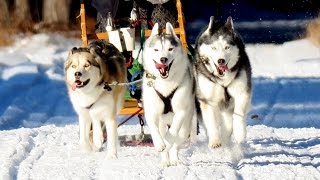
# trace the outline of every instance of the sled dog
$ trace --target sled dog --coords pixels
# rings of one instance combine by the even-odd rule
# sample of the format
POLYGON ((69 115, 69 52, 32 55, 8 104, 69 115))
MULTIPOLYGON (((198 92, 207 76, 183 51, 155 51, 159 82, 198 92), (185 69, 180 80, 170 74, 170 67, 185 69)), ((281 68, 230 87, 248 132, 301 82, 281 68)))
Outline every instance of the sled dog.
POLYGON ((146 120, 149 127, 155 148, 161 155, 161 165, 164 167, 181 163, 178 157, 179 146, 188 139, 191 131, 191 125, 195 109, 195 86, 192 69, 192 65, 185 52, 181 44, 180 40, 175 33, 174 29, 170 23, 166 23, 166 29, 164 33, 159 33, 159 25, 156 23, 153 28, 150 37, 146 40, 143 55, 143 65, 145 70, 143 80, 142 91, 145 115, 146 120))
POLYGON ((107 146, 107 158, 117 158, 117 143, 118 139, 117 128, 117 122, 116 118, 117 114, 121 109, 123 105, 125 89, 125 86, 115 86, 111 87, 107 84, 115 82, 126 82, 126 74, 125 59, 120 53, 112 44, 101 41, 96 41, 91 43, 88 48, 74 48, 70 51, 67 59, 64 65, 65 74, 65 78, 69 96, 72 104, 79 117, 80 138, 79 143, 83 150, 90 151, 97 151, 102 147, 104 140, 103 135, 103 131, 107 131, 108 135, 107 146), (92 129, 92 137, 90 134, 92 129))
POLYGON ((216 21, 212 15, 208 26, 199 34, 195 44, 195 60, 194 65, 196 84, 196 97, 200 105, 201 112, 204 125, 207 132, 209 148, 219 148, 224 140, 230 140, 232 133, 234 138, 237 143, 241 143, 245 140, 246 134, 246 116, 247 110, 251 102, 251 68, 248 56, 245 51, 245 46, 238 33, 234 30, 233 21, 230 16, 225 23, 216 21))

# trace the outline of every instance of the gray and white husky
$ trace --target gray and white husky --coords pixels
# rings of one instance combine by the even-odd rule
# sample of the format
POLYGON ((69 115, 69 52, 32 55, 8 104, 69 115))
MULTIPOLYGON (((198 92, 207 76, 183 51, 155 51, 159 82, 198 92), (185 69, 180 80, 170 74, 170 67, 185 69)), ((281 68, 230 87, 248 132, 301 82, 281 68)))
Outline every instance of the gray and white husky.
POLYGON ((180 40, 175 33, 174 29, 170 23, 166 23, 166 29, 165 33, 160 33, 157 22, 153 28, 150 37, 146 40, 143 55, 143 65, 145 70, 143 78, 143 87, 142 92, 145 117, 151 133, 154 145, 157 151, 161 153, 161 165, 164 166, 176 165, 180 163, 178 156, 179 146, 189 138, 191 132, 192 120, 195 120, 194 116, 195 108, 195 85, 193 76, 192 65, 186 53, 181 44, 180 40))
POLYGON ((225 23, 216 21, 212 15, 208 26, 199 34, 195 44, 196 55, 195 56, 195 62, 196 96, 199 102, 203 121, 206 129, 209 142, 208 143, 208 148, 215 148, 220 147, 224 140, 228 141, 232 134, 237 143, 241 143, 245 140, 246 134, 246 116, 247 110, 251 102, 251 68, 248 56, 245 51, 245 46, 238 33, 234 31, 233 21, 230 16, 225 23))

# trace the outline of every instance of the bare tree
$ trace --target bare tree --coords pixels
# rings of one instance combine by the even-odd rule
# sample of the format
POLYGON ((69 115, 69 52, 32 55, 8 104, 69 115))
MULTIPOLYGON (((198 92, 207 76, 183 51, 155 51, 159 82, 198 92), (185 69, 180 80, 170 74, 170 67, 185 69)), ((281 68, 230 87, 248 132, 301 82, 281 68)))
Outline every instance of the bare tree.
POLYGON ((0 26, 3 27, 8 27, 10 22, 9 15, 8 5, 6 0, 0 0, 0 26))
POLYGON ((29 24, 31 21, 32 20, 31 15, 29 3, 29 0, 15 0, 14 9, 14 20, 17 25, 23 25, 21 26, 29 25, 29 24))
POLYGON ((54 24, 67 25, 69 22, 70 6, 71 0, 44 0, 43 3, 43 11, 42 9, 43 15, 43 22, 46 24, 54 24))

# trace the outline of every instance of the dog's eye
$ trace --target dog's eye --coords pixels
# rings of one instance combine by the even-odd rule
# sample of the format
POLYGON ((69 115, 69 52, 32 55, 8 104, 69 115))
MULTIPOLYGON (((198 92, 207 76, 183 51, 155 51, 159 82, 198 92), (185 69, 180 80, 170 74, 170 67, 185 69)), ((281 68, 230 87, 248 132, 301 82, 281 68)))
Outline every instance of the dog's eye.
POLYGON ((160 51, 158 49, 154 49, 154 51, 160 51))
POLYGON ((210 64, 209 61, 210 60, 204 60, 203 63, 207 65, 210 64))
POLYGON ((76 68, 76 65, 71 65, 71 68, 76 68))
POLYGON ((172 48, 167 49, 170 51, 171 51, 174 49, 172 48))
POLYGON ((84 66, 85 68, 86 66, 86 68, 90 66, 89 62, 88 64, 87 62, 84 66))
POLYGON ((216 47, 212 47, 213 51, 214 50, 218 49, 216 47))
POLYGON ((225 46, 225 50, 231 49, 230 48, 230 46, 225 46))

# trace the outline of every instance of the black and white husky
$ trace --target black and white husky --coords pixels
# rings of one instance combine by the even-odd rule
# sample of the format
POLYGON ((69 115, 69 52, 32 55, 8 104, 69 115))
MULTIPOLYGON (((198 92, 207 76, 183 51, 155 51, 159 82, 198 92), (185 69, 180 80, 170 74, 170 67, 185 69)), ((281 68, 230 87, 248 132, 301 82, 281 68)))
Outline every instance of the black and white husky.
POLYGON ((157 22, 153 28, 150 37, 146 40, 143 53, 143 64, 145 71, 143 78, 143 87, 142 92, 145 117, 151 133, 154 145, 157 151, 161 152, 162 162, 162 166, 176 165, 179 163, 178 154, 179 146, 189 138, 191 132, 192 120, 195 113, 195 85, 193 76, 192 65, 188 58, 186 53, 181 44, 180 40, 175 33, 174 29, 170 23, 166 23, 166 29, 165 33, 160 33, 157 22))
POLYGON ((206 129, 209 142, 208 143, 208 148, 215 148, 220 147, 224 140, 229 140, 232 133, 236 143, 241 143, 245 140, 246 134, 246 116, 247 110, 251 102, 251 68, 249 60, 245 50, 245 46, 238 33, 234 31, 233 21, 230 16, 225 23, 216 21, 212 15, 209 24, 199 35, 196 41, 195 48, 196 53, 194 66, 196 83, 196 97, 199 102, 203 121, 206 129))

